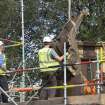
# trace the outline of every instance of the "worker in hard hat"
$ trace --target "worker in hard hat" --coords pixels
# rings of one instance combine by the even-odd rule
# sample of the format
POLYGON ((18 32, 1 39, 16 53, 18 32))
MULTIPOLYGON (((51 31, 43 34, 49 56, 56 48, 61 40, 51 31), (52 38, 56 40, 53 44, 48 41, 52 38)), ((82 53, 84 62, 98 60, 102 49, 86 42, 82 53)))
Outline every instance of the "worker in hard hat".
MULTIPOLYGON (((4 91, 8 91, 8 85, 6 75, 6 60, 4 52, 4 44, 1 40, 0 42, 0 86, 4 91)), ((8 97, 3 93, 1 93, 1 99, 3 100, 0 100, 4 103, 8 103, 8 97)))
MULTIPOLYGON (((46 87, 47 86, 57 86, 57 82, 55 72, 59 69, 56 67, 55 69, 54 66, 59 65, 59 63, 63 61, 64 57, 65 56, 59 56, 51 46, 52 41, 51 37, 47 36, 43 38, 44 47, 43 48, 39 50, 38 55, 39 55, 39 59, 40 69, 42 73, 42 84, 45 85, 47 83, 46 87), (50 67, 52 66, 52 68, 48 68, 50 67)), ((56 89, 51 89, 47 90, 43 88, 40 92, 40 99, 47 99, 55 96, 56 92, 56 89)))

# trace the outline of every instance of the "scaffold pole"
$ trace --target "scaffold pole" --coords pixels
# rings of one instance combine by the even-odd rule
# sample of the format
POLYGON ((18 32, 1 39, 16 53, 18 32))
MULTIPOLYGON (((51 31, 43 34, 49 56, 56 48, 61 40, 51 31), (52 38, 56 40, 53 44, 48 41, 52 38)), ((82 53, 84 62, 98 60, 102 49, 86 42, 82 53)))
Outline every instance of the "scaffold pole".
POLYGON ((68 20, 70 20, 71 16, 71 0, 68 0, 68 20))
MULTIPOLYGON (((25 44, 24 31, 24 5, 23 0, 21 0, 21 18, 22 32, 22 55, 23 65, 22 66, 24 70, 25 68, 25 50, 24 46, 25 44)), ((25 86, 25 72, 23 72, 22 77, 22 83, 21 81, 20 86, 24 88, 25 86)), ((25 100, 25 92, 22 92, 20 95, 20 102, 24 102, 25 100)))
MULTIPOLYGON (((66 77, 67 73, 66 70, 66 66, 64 66, 64 105, 67 105, 67 84, 66 77)), ((64 65, 66 65, 66 42, 64 42, 64 65)))
POLYGON ((6 95, 12 102, 14 105, 18 105, 6 92, 5 90, 4 92, 4 89, 0 87, 0 91, 6 95))
MULTIPOLYGON (((100 79, 100 68, 99 65, 100 67, 99 63, 100 65, 99 58, 99 52, 97 48, 97 62, 98 60, 97 65, 96 78, 99 79, 100 79)), ((100 89, 101 89, 100 85, 99 85, 97 85, 97 94, 100 94, 100 89)), ((98 84, 101 82, 99 81, 97 81, 98 84)))

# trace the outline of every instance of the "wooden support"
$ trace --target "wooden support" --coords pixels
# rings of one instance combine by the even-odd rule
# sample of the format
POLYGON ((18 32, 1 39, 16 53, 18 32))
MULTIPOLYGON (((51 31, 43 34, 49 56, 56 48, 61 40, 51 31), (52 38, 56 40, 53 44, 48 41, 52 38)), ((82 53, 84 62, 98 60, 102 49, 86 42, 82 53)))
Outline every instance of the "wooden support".
MULTIPOLYGON (((105 94, 100 94, 96 95, 89 95, 75 96, 69 96, 68 99, 67 103, 68 101, 68 105, 91 105, 95 104, 99 105, 97 104, 101 105, 105 105, 105 94)), ((51 98, 47 100, 35 100, 29 103, 28 105, 63 105, 64 103, 64 98, 62 97, 54 97, 56 98, 51 98)), ((26 102, 22 102, 24 103, 18 103, 18 105, 26 105, 26 102)), ((5 104, 1 103, 3 104, 0 104, 1 105, 14 105, 11 103, 5 104)))

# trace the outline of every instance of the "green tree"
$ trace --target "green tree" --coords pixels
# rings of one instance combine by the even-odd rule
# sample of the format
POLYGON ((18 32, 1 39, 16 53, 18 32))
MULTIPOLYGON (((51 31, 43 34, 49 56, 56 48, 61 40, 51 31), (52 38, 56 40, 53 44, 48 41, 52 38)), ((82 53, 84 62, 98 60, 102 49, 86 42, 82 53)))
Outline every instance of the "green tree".
MULTIPOLYGON (((27 59, 29 60, 25 63, 30 63, 30 67, 35 65, 37 54, 38 49, 42 46, 42 43, 41 42, 43 37, 46 35, 52 34, 56 36, 57 35, 58 35, 61 30, 63 25, 67 22, 68 18, 68 1, 66 0, 24 0, 24 9, 25 29, 25 57, 29 58, 27 59)), ((82 9, 84 7, 88 7, 90 12, 90 16, 86 17, 82 23, 79 30, 78 39, 81 40, 94 41, 105 40, 105 35, 104 37, 105 31, 105 1, 103 0, 70 0, 72 1, 71 10, 71 14, 77 16, 82 9)), ((3 39, 4 38, 17 41, 21 41, 21 7, 20 0, 1 0, 0 3, 0 35, 3 39)), ((22 48, 21 46, 19 47, 12 47, 7 49, 7 54, 10 59, 12 59, 14 56, 13 66, 15 63, 15 65, 19 63, 22 59, 22 48)), ((9 42, 4 42, 7 44, 5 45, 14 44, 9 42)), ((11 64, 9 64, 9 66, 10 68, 11 64)))

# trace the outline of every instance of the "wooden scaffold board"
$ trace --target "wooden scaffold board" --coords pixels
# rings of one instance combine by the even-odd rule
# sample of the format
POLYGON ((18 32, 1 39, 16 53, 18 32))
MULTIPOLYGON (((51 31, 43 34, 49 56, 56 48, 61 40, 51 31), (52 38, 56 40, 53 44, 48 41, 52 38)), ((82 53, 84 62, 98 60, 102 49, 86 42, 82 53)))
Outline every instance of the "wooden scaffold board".
MULTIPOLYGON (((68 105, 94 105, 92 104, 97 105, 105 105, 105 94, 99 94, 97 95, 89 95, 75 96, 69 96, 68 99, 68 105)), ((57 98, 53 98, 46 100, 36 100, 32 101, 27 105, 64 105, 64 98, 62 97, 55 97, 57 98)), ((24 103, 18 103, 18 105, 26 105, 26 102, 22 102, 24 103)), ((15 105, 11 103, 5 104, 1 103, 3 104, 0 104, 1 105, 15 105)))

